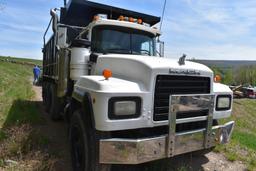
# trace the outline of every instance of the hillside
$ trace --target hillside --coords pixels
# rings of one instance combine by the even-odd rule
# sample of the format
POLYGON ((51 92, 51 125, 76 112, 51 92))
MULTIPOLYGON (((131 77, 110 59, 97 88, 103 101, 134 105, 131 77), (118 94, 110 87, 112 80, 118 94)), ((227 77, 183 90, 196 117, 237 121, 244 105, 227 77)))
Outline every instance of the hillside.
POLYGON ((214 67, 217 66, 219 68, 231 68, 235 69, 243 66, 256 65, 256 60, 254 61, 248 61, 240 60, 242 61, 236 60, 238 61, 230 60, 193 60, 193 61, 206 65, 210 67, 214 67))
POLYGON ((31 59, 25 58, 8 57, 6 57, 0 56, 0 61, 6 62, 17 63, 31 65, 37 65, 42 66, 42 60, 31 59))

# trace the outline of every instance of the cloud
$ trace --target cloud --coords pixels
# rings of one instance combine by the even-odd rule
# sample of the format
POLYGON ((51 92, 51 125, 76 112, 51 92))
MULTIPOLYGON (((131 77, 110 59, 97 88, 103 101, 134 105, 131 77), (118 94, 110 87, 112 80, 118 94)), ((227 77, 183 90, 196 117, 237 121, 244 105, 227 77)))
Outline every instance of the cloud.
POLYGON ((5 10, 1 12, 0 17, 0 54, 3 55, 12 56, 25 57, 38 58, 38 59, 42 58, 41 48, 43 42, 42 38, 47 25, 50 19, 49 9, 56 6, 53 1, 47 0, 37 0, 36 2, 31 0, 21 2, 21 1, 14 0, 7 3, 6 2, 6 6, 5 10))
POLYGON ((195 46, 172 47, 171 47, 169 52, 167 53, 167 57, 172 58, 177 58, 181 56, 184 53, 188 55, 188 58, 202 59, 221 60, 246 60, 256 60, 256 51, 255 47, 251 46, 249 46, 226 44, 228 45, 203 45, 199 47, 195 46))
POLYGON ((0 28, 4 28, 14 30, 22 31, 27 32, 31 32, 42 33, 44 30, 45 29, 40 26, 35 26, 24 24, 13 23, 11 22, 8 23, 0 21, 0 28))
MULTIPOLYGON (((174 58, 178 58, 184 53, 196 58, 223 59, 229 58, 232 59, 255 59, 254 54, 256 54, 254 45, 256 44, 256 19, 256 0, 250 0, 245 1, 237 0, 191 0, 167 1, 166 11, 162 30, 163 34, 161 39, 165 41, 166 56, 174 58)), ((50 18, 49 11, 50 8, 58 7, 62 5, 63 1, 41 0, 34 1, 30 0, 25 1, 14 0, 7 1, 5 10, 0 13, 0 53, 13 56, 35 57, 42 58, 41 51, 42 37, 45 29, 48 24, 50 18)), ((132 1, 108 0, 93 0, 97 2, 103 3, 133 10, 158 16, 161 15, 164 1, 148 0, 136 0, 132 1)))
POLYGON ((246 1, 232 0, 222 1, 224 0, 183 0, 178 3, 173 1, 169 6, 163 30, 163 38, 166 42, 166 53, 173 57, 179 56, 183 53, 199 58, 224 59, 227 57, 231 59, 256 59, 255 55, 256 53, 255 49, 252 45, 256 43, 256 38, 255 40, 256 33, 255 29, 256 25, 256 1, 250 0, 246 1))

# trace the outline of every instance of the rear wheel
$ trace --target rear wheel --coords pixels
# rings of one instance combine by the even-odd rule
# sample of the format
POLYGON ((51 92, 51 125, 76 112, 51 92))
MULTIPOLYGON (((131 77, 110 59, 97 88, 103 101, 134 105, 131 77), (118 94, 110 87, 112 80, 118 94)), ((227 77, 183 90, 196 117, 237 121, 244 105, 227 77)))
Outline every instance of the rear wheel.
POLYGON ((78 171, 108 171, 112 170, 110 165, 105 165, 99 164, 99 139, 97 134, 95 130, 89 125, 91 125, 90 120, 84 120, 81 115, 81 111, 76 111, 73 115, 71 119, 69 132, 71 149, 72 164, 73 170, 78 171))
POLYGON ((46 87, 47 83, 42 83, 42 93, 43 105, 46 106, 46 102, 47 94, 46 96, 47 92, 47 88, 46 87))
POLYGON ((45 108, 46 112, 49 112, 51 107, 51 94, 50 87, 50 83, 45 83, 45 85, 44 92, 45 90, 44 97, 45 95, 44 100, 45 108))
POLYGON ((52 120, 55 121, 59 120, 61 119, 60 110, 60 98, 57 97, 57 92, 56 85, 52 84, 50 86, 50 94, 51 94, 50 98, 51 104, 49 112, 52 120))

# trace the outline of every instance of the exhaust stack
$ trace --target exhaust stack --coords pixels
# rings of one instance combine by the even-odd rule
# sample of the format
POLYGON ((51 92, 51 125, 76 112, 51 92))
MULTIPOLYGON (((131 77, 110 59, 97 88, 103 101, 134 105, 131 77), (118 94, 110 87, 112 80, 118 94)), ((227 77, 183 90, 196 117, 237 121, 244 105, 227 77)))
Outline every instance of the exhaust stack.
POLYGON ((55 9, 51 9, 50 12, 51 17, 52 15, 52 29, 54 33, 57 31, 58 17, 58 15, 56 11, 57 11, 56 7, 55 9))

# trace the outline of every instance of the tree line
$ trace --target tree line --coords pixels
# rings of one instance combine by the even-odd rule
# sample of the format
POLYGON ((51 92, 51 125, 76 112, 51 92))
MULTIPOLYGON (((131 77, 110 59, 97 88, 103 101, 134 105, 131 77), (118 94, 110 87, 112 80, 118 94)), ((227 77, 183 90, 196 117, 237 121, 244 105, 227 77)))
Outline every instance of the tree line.
POLYGON ((211 67, 211 68, 214 72, 215 76, 217 74, 221 76, 222 78, 222 82, 223 84, 232 85, 249 85, 256 86, 256 66, 254 65, 250 65, 252 66, 244 66, 237 68, 220 68, 216 66, 211 67))

